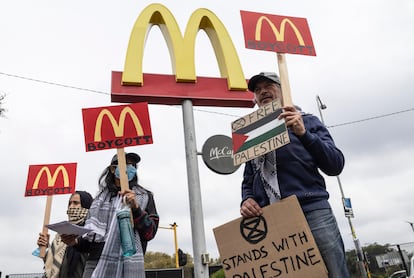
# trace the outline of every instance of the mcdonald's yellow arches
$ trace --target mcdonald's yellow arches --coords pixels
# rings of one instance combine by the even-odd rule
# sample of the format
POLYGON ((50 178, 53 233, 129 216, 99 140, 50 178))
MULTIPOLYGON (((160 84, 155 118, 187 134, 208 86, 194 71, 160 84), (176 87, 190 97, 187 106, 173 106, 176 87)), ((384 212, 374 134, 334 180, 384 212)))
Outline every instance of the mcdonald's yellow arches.
POLYGON ((247 90, 247 84, 236 49, 226 28, 216 15, 207 9, 201 8, 194 11, 189 18, 184 34, 181 31, 173 14, 162 4, 149 4, 140 14, 134 24, 130 37, 123 72, 112 72, 112 78, 111 101, 116 102, 136 102, 145 101, 151 104, 160 104, 173 105, 182 104, 182 100, 191 100, 193 105, 198 106, 243 107, 253 107, 252 96, 247 90), (143 74, 142 64, 145 45, 149 31, 155 25, 159 27, 168 46, 174 75, 150 74, 143 74), (205 31, 213 47, 220 72, 221 78, 202 77, 196 76, 195 65, 195 41, 199 30, 205 31))
POLYGON ((198 9, 191 14, 183 37, 173 14, 164 6, 160 4, 151 4, 144 9, 136 20, 132 30, 127 51, 122 79, 122 85, 143 85, 143 80, 142 63, 146 37, 148 33, 147 30, 148 26, 157 25, 159 26, 172 54, 171 59, 177 82, 187 82, 196 83, 195 60, 195 41, 198 31, 202 29, 206 32, 213 46, 219 67, 221 76, 228 79, 228 86, 230 90, 246 90, 247 86, 239 59, 235 48, 230 36, 223 24, 214 13, 207 9, 198 9))

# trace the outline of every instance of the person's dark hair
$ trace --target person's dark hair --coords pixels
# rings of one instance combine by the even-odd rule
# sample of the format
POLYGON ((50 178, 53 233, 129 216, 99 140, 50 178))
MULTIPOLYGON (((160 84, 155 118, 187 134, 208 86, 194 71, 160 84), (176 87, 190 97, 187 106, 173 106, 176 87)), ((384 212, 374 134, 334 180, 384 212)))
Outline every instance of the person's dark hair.
POLYGON ((117 192, 117 190, 115 184, 115 176, 110 170, 111 165, 110 165, 106 167, 99 178, 99 190, 101 191, 106 187, 108 187, 109 191, 112 192, 117 192))

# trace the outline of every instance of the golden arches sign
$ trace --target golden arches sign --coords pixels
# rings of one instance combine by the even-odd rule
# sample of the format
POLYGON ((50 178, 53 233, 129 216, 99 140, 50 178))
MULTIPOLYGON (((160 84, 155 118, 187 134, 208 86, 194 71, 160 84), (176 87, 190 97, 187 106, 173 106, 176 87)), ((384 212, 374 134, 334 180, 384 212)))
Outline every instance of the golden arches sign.
POLYGON ((283 19, 280 24, 280 32, 277 28, 273 22, 266 16, 261 16, 257 21, 255 35, 255 39, 258 41, 262 40, 261 39, 261 33, 263 21, 266 21, 269 25, 274 33, 277 41, 284 41, 285 39, 285 34, 286 24, 289 24, 294 31, 295 34, 298 40, 299 45, 301 46, 305 46, 305 43, 303 38, 299 30, 296 26, 290 19, 286 18, 283 19))
POLYGON ((121 137, 124 135, 124 131, 126 115, 128 114, 131 118, 133 122, 138 136, 143 136, 144 134, 143 129, 141 123, 136 114, 128 105, 122 109, 119 118, 118 123, 115 118, 111 112, 107 109, 102 109, 97 118, 95 128, 94 139, 96 142, 101 141, 102 135, 101 136, 102 122, 104 117, 107 116, 109 119, 113 128, 116 137, 121 137))
POLYGON ((62 174, 64 183, 64 187, 68 187, 70 186, 69 181, 69 177, 68 173, 66 169, 63 165, 59 165, 56 169, 52 175, 50 170, 48 166, 43 166, 39 171, 34 181, 32 189, 38 189, 39 183, 40 180, 44 172, 47 175, 48 187, 54 187, 59 173, 61 173, 62 174))
POLYGON ((34 196, 47 195, 64 194, 73 193, 75 189, 76 171, 77 163, 66 163, 62 164, 51 164, 33 165, 29 165, 29 169, 25 192, 25 196, 34 196))
POLYGON ((316 54, 308 24, 306 18, 293 17, 244 11, 240 11, 243 27, 246 48, 250 49, 270 51, 280 53, 285 53, 316 56, 316 54))
POLYGON ((229 90, 246 90, 247 86, 237 52, 231 39, 225 27, 215 14, 207 9, 200 8, 194 11, 190 17, 183 37, 182 34, 174 16, 166 7, 160 4, 151 4, 144 9, 136 20, 130 38, 122 78, 122 85, 128 85, 143 86, 143 81, 142 62, 145 43, 150 28, 154 25, 158 25, 170 50, 171 60, 176 78, 176 82, 196 82, 195 61, 195 40, 199 30, 204 30, 208 36, 214 49, 222 78, 227 78, 229 90))
POLYGON ((122 105, 101 107, 87 108, 82 109, 85 143, 86 151, 92 151, 115 148, 119 148, 147 144, 152 144, 152 139, 151 128, 148 110, 148 103, 144 102, 137 102, 126 105, 122 105))

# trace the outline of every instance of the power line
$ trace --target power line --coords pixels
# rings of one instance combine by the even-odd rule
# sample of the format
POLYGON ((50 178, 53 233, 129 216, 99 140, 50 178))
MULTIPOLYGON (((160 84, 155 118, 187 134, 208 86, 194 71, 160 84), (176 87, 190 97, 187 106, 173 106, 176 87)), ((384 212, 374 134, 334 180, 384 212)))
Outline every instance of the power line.
POLYGON ((85 91, 101 94, 110 95, 109 93, 96 90, 88 89, 74 86, 57 83, 53 82, 36 79, 17 75, 0 72, 1 75, 3 75, 7 76, 21 79, 35 82, 42 83, 50 85, 68 88, 85 91))
MULTIPOLYGON (((0 72, 0 75, 31 81, 45 84, 50 85, 73 89, 78 90, 94 93, 106 95, 110 95, 110 93, 96 90, 79 87, 53 82, 32 78, 11 74, 0 72)), ((404 113, 414 111, 414 108, 410 108, 408 109, 381 115, 377 116, 374 116, 363 119, 331 125, 327 126, 327 128, 332 128, 344 126, 372 120, 386 117, 404 113)), ((208 113, 222 115, 237 118, 243 117, 241 116, 235 115, 227 113, 218 112, 199 109, 193 109, 197 111, 208 113)))
POLYGON ((408 112, 413 111, 414 111, 414 108, 410 108, 410 109, 403 110, 391 113, 371 117, 359 120, 348 122, 343 123, 334 125, 327 126, 328 128, 332 128, 342 126, 349 125, 357 123, 371 120, 375 119, 382 118, 394 115, 408 112))

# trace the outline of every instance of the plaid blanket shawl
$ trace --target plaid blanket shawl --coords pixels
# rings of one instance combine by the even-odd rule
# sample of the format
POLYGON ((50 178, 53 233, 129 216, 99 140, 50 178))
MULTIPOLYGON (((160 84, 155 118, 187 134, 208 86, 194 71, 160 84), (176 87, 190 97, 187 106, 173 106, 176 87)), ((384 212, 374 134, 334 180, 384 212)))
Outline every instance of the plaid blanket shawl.
MULTIPOLYGON (((138 232, 134 229, 135 240, 137 252, 134 255, 127 257, 122 256, 121 245, 116 213, 122 206, 122 199, 119 195, 113 196, 108 190, 104 190, 95 198, 89 211, 89 218, 86 220, 85 227, 94 230, 84 236, 90 241, 101 242, 105 242, 103 250, 96 268, 92 274, 92 278, 112 277, 115 278, 131 278, 129 277, 145 278, 144 259, 143 250, 138 232)), ((148 202, 148 196, 146 191, 136 187, 132 188, 136 194, 136 201, 144 211, 148 202)))

